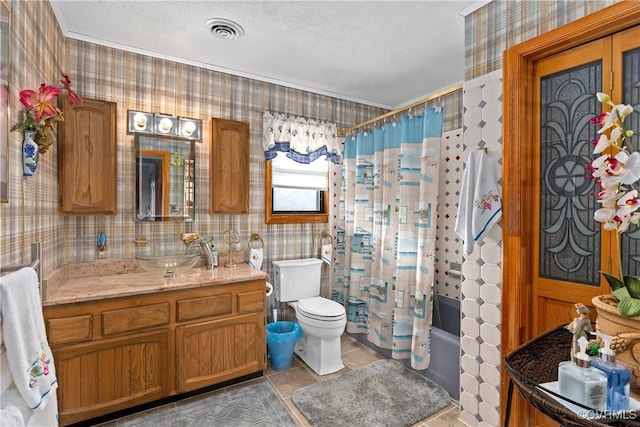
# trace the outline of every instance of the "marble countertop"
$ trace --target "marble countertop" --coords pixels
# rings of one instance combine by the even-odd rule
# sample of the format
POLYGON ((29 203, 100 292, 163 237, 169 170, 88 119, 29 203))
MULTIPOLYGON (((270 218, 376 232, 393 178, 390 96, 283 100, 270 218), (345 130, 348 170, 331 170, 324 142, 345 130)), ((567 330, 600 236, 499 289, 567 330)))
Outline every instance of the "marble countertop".
POLYGON ((166 279, 159 276, 146 272, 140 268, 135 260, 120 260, 118 261, 100 261, 76 264, 64 265, 43 280, 43 306, 47 306, 113 298, 164 291, 169 291, 256 280, 266 280, 269 276, 263 271, 255 269, 245 263, 240 263, 234 268, 217 267, 209 271, 203 266, 197 266, 188 271, 170 279, 166 279))

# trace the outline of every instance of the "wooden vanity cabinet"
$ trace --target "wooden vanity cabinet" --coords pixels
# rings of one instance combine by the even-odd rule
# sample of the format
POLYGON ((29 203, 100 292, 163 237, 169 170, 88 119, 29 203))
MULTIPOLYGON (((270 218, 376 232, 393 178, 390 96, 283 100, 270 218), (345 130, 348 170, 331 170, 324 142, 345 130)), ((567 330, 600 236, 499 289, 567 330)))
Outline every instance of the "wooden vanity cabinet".
POLYGON ((58 141, 60 208, 61 214, 117 214, 117 165, 116 102, 84 98, 82 104, 70 105, 66 96, 61 96, 61 107, 65 121, 58 123, 58 141))
POLYGON ((225 213, 249 213, 250 165, 250 144, 249 123, 216 118, 212 118, 210 124, 210 204, 210 214, 225 213))
POLYGON ((59 386, 58 390, 60 425, 66 425, 85 420, 159 399, 168 395, 169 385, 169 373, 166 368, 169 363, 169 329, 128 335, 121 337, 62 347, 53 351, 59 386))
POLYGON ((219 293, 213 296, 196 297, 178 301, 177 317, 180 325, 176 327, 177 384, 179 393, 190 391, 264 370, 266 365, 265 306, 265 281, 245 282, 241 287, 229 288, 227 293, 219 293))
POLYGON ((265 280, 254 280, 232 284, 216 285, 174 291, 160 291, 156 293, 72 304, 43 307, 49 343, 52 348, 59 385, 58 390, 60 425, 67 425, 185 392, 194 390, 262 371, 266 368, 265 301, 265 280))

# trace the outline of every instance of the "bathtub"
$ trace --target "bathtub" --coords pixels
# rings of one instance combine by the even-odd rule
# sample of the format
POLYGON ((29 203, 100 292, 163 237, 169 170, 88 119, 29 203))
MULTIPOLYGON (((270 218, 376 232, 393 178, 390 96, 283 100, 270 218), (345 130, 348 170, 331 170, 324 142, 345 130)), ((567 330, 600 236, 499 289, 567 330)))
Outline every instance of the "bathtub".
POLYGON ((460 360, 460 338, 439 328, 433 327, 431 331, 431 361, 428 369, 421 371, 417 371, 444 387, 451 397, 456 400, 459 400, 460 360))

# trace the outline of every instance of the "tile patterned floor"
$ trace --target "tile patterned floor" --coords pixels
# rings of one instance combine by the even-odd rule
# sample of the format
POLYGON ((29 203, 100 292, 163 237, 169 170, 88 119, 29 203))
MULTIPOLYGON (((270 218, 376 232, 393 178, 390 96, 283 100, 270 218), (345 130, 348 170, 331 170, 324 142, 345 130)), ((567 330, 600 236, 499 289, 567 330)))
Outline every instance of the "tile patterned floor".
MULTIPOLYGON (((291 398, 293 392, 299 388, 335 377, 373 362, 382 358, 381 356, 349 336, 344 334, 341 342, 342 350, 342 358, 346 368, 336 373, 320 377, 295 356, 292 365, 289 369, 282 371, 276 371, 269 367, 265 372, 265 376, 249 381, 269 381, 285 404, 295 421, 302 427, 311 427, 304 417, 297 409, 291 398)), ((438 413, 417 423, 412 427, 467 427, 459 419, 459 403, 452 400, 450 404, 438 413)), ((218 390, 211 393, 221 393, 245 385, 249 382, 239 384, 218 390)), ((118 427, 118 419, 101 425, 99 427, 118 427)), ((145 416, 141 413, 126 418, 145 416)), ((151 411, 160 409, 156 408, 151 411)))

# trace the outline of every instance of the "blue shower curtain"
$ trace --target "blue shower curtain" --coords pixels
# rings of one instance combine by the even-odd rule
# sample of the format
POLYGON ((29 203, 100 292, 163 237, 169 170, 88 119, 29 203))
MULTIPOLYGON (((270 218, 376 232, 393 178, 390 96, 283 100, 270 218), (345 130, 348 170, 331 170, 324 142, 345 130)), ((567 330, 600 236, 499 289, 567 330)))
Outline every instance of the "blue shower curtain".
POLYGON ((435 247, 440 149, 443 123, 442 109, 432 108, 417 116, 404 115, 399 122, 389 123, 368 133, 360 132, 345 139, 336 251, 335 281, 332 297, 346 305, 348 318, 347 333, 366 333, 369 341, 380 347, 390 349, 394 359, 410 358, 413 369, 426 369, 429 364, 429 333, 431 324, 434 277, 434 251, 435 247))

